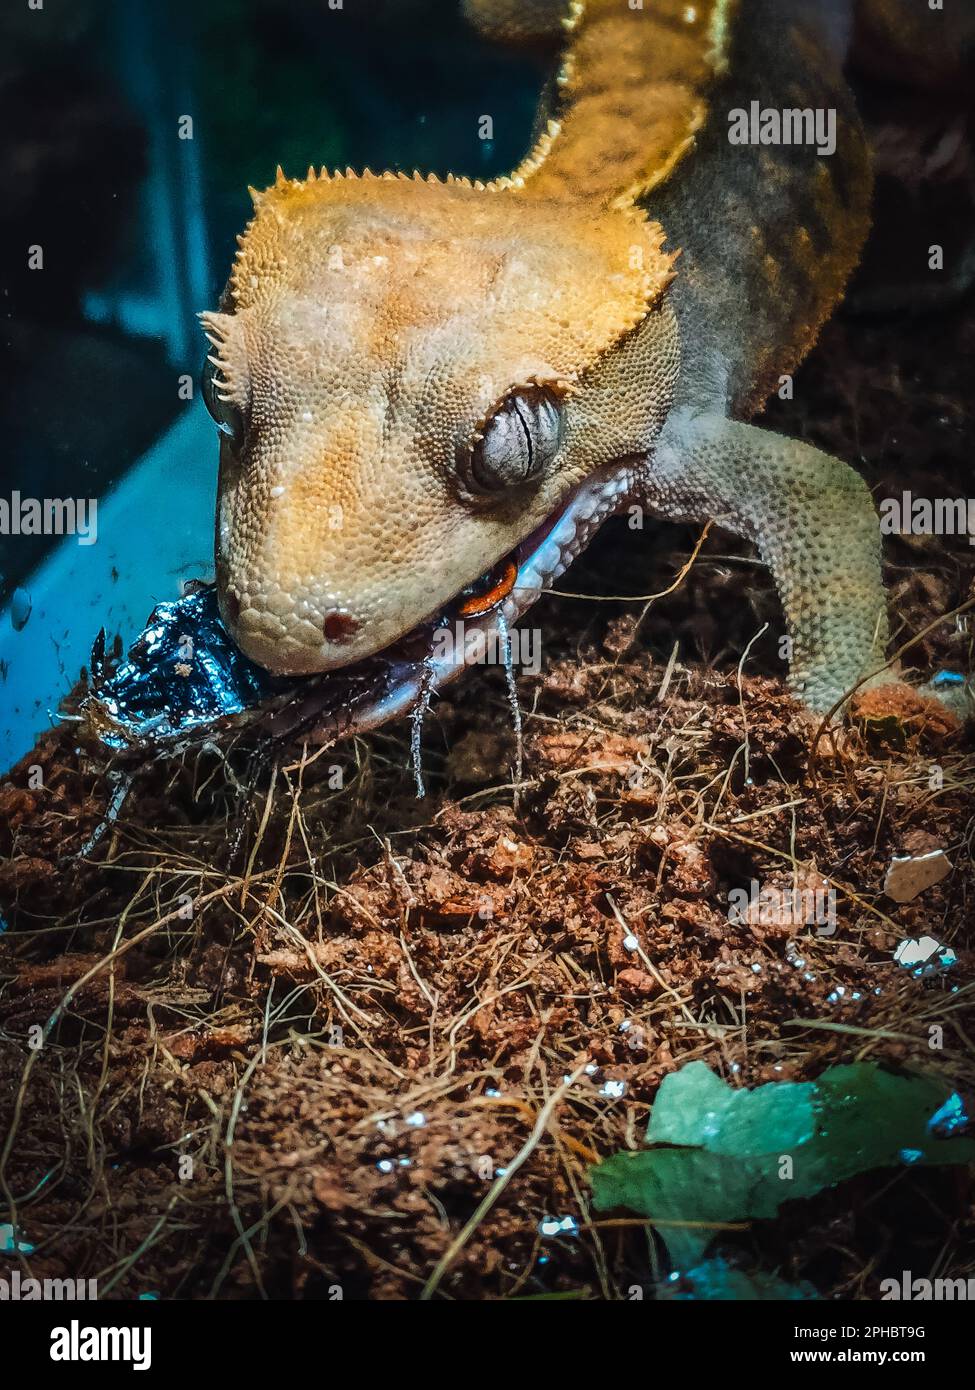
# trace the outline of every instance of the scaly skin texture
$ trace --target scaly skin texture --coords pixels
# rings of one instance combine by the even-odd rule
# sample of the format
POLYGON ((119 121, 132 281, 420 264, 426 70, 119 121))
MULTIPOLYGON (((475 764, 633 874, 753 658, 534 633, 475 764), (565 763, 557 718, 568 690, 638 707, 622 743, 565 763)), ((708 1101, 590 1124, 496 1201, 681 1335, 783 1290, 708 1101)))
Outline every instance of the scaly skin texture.
POLYGON ((823 711, 882 663, 887 634, 877 519, 866 487, 846 464, 744 422, 801 359, 843 291, 866 234, 871 179, 862 134, 848 91, 823 42, 801 26, 792 0, 655 0, 642 11, 615 0, 565 6, 554 1, 466 0, 467 14, 495 37, 537 42, 556 33, 568 39, 553 104, 535 147, 513 174, 490 185, 366 173, 286 179, 259 195, 219 311, 202 317, 213 348, 210 396, 223 428, 216 569, 223 617, 249 656, 277 673, 305 673, 343 667, 385 649, 439 611, 551 516, 593 471, 618 466, 629 493, 662 516, 713 519, 753 539, 776 576, 792 641, 791 684, 809 708, 823 711), (535 471, 514 485, 485 493, 472 482, 471 461, 497 413, 540 392, 559 417, 558 449, 527 449, 535 471), (728 142, 728 110, 758 98, 764 107, 836 107, 838 145, 830 159, 810 147, 734 146, 728 142))

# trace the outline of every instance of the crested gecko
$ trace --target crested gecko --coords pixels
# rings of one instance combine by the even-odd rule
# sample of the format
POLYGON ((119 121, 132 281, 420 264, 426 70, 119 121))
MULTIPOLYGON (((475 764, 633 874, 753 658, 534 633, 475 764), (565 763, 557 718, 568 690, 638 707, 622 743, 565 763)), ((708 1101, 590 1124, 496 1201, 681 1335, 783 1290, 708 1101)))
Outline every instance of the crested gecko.
POLYGON ((561 64, 529 154, 510 174, 487 183, 463 178, 311 169, 259 192, 218 311, 200 316, 211 346, 204 395, 221 432, 216 561, 220 615, 245 655, 277 676, 360 671, 385 661, 384 682, 354 704, 346 727, 366 729, 405 712, 464 669, 464 651, 431 656, 433 629, 460 620, 489 638, 504 635, 569 565, 605 518, 635 503, 666 519, 715 522, 753 541, 776 581, 791 641, 790 688, 809 712, 830 712, 857 684, 900 679, 884 662, 889 636, 877 515, 867 486, 851 467, 811 446, 748 423, 781 379, 794 371, 841 297, 868 231, 871 173, 863 131, 837 59, 793 4, 775 0, 463 0, 468 17, 488 35, 511 42, 565 39, 561 64), (835 113, 834 147, 729 140, 729 112, 759 110, 835 113))

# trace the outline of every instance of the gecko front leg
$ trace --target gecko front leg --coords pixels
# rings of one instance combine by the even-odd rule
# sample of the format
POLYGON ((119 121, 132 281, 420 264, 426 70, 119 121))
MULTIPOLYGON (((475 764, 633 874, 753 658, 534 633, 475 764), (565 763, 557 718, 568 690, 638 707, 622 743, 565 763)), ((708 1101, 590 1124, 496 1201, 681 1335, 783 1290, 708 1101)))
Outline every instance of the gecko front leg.
POLYGON ((868 686, 898 680, 898 671, 885 666, 889 631, 881 568, 881 544, 878 518, 866 482, 848 465, 806 444, 728 418, 684 410, 671 415, 662 433, 647 476, 646 503, 653 512, 671 519, 699 521, 710 519, 753 542, 774 575, 791 639, 790 688, 808 710, 825 714, 865 679, 868 686))

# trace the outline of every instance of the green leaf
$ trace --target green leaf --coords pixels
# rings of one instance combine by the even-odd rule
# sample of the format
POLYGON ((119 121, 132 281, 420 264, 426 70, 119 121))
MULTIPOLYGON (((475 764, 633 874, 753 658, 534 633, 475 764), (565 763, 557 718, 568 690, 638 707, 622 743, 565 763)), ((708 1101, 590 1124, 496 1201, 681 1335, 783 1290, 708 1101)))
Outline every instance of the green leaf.
POLYGON ((806 1198, 862 1171, 908 1165, 966 1164, 975 1160, 975 1141, 941 1136, 930 1122, 950 1098, 946 1083, 928 1076, 891 1073, 869 1062, 831 1068, 814 1083, 771 1083, 752 1090, 732 1088, 698 1061, 665 1078, 660 1088, 648 1130, 649 1150, 618 1153, 591 1171, 595 1207, 601 1211, 623 1206, 657 1223, 675 1266, 685 1269, 698 1264, 720 1225, 773 1217, 784 1201, 806 1198))
POLYGON ((751 1090, 731 1087, 699 1060, 664 1078, 651 1117, 647 1135, 648 1142, 704 1147, 711 1152, 745 1156, 792 1148, 810 1139, 816 1126, 813 1109, 815 1087, 809 1083, 774 1082, 751 1090))

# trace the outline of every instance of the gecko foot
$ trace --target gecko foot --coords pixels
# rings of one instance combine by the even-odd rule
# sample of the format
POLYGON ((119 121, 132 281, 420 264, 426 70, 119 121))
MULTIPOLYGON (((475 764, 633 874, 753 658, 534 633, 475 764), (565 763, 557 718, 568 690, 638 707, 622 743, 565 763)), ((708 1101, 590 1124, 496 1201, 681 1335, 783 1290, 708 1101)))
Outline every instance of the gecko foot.
POLYGON ((913 687, 900 679, 859 691, 851 701, 850 713, 853 720, 877 731, 899 729, 909 733, 923 733, 929 737, 942 738, 957 734, 967 720, 975 716, 975 707, 964 683, 958 686, 945 686, 933 681, 922 687, 913 687))

